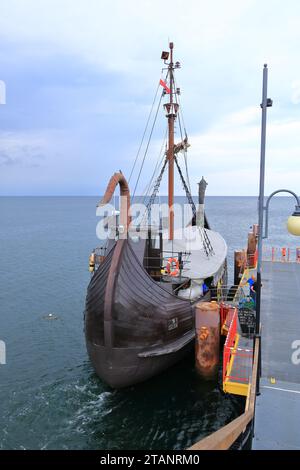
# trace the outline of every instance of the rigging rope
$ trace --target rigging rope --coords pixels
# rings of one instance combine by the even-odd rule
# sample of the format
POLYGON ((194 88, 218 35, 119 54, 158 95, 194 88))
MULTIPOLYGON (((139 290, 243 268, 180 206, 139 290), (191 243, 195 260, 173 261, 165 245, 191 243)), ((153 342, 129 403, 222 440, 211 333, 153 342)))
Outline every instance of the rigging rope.
MULTIPOLYGON (((185 181, 180 167, 177 160, 177 158, 174 154, 174 159, 181 179, 183 186, 185 190, 188 201, 192 208, 193 215, 193 219, 196 223, 196 218, 197 214, 196 207, 194 203, 193 199, 185 181)), ((201 227, 199 227, 200 235, 201 235, 204 248, 205 252, 207 256, 208 257, 213 254, 214 254, 214 251, 212 245, 208 236, 205 228, 201 227)))
MULTIPOLYGON (((187 164, 187 155, 186 148, 184 148, 184 154, 186 174, 188 186, 184 178, 180 167, 178 163, 176 155, 173 156, 188 200, 193 212, 193 220, 196 221, 197 212, 195 204, 191 195, 189 178, 187 164)), ((144 214, 143 213, 142 222, 147 212, 149 221, 151 217, 151 207, 154 202, 157 195, 162 178, 168 161, 168 157, 165 152, 163 156, 165 159, 158 177, 156 181, 144 214)), ((149 147, 153 132, 156 122, 161 102, 165 93, 164 90, 161 94, 148 140, 138 175, 133 193, 133 198, 134 198, 141 174, 149 147)), ((155 95, 150 112, 138 151, 129 178, 129 182, 131 178, 138 159, 139 154, 143 144, 159 89, 160 84, 159 82, 155 95)), ((205 252, 208 257, 214 253, 214 251, 208 236, 206 232, 205 228, 199 227, 205 252)), ((187 140, 187 134, 183 116, 178 95, 175 92, 175 98, 176 102, 179 106, 178 121, 180 130, 181 140, 183 143, 183 135, 180 116, 181 113, 184 128, 185 136, 187 140)), ((162 147, 147 190, 142 203, 144 203, 150 189, 157 170, 162 162, 159 163, 160 158, 164 144, 164 140, 162 147)), ((173 78, 175 87, 176 87, 175 77, 173 78)), ((166 77, 167 80, 168 73, 166 77)))
POLYGON ((180 167, 177 160, 177 158, 174 154, 174 160, 176 164, 183 186, 184 189, 186 193, 187 198, 192 209, 193 214, 193 218, 196 218, 196 207, 190 192, 187 185, 185 181, 180 167))
MULTIPOLYGON (((157 87, 154 99, 151 108, 147 121, 145 129, 142 138, 132 169, 128 180, 129 183, 132 176, 132 175, 138 159, 139 154, 141 150, 144 140, 148 127, 152 113, 157 96, 161 84, 159 80, 157 87)), ((133 195, 134 196, 140 176, 144 163, 153 131, 157 116, 162 98, 165 94, 163 89, 157 109, 150 135, 148 141, 139 173, 136 183, 133 195)), ((169 73, 169 69, 166 75, 165 80, 166 81, 167 80, 169 73)))
MULTIPOLYGON (((184 188, 186 193, 187 198, 192 208, 193 216, 194 223, 196 223, 196 219, 197 215, 196 207, 191 194, 190 183, 188 171, 187 160, 187 153, 185 148, 184 150, 184 155, 185 167, 187 182, 185 181, 180 167, 177 160, 177 158, 174 154, 174 159, 184 188)), ((198 227, 201 235, 204 248, 207 257, 215 253, 214 252, 213 248, 207 233, 205 227, 198 227)), ((187 134, 181 105, 179 95, 178 96, 179 112, 178 116, 179 128, 180 126, 181 139, 183 140, 181 124, 180 113, 182 119, 185 136, 187 139, 187 134)), ((176 103, 177 101, 177 93, 176 96, 176 103)), ((177 86, 175 81, 176 88, 177 86)))
POLYGON ((168 126, 166 129, 166 130, 162 144, 156 163, 155 167, 152 174, 149 184, 148 183, 142 194, 144 195, 143 202, 144 205, 145 200, 147 197, 149 195, 152 184, 156 176, 156 174, 163 161, 164 157, 164 153, 163 151, 164 147, 166 144, 166 139, 168 130, 168 126))
POLYGON ((158 105, 150 133, 146 147, 142 161, 140 168, 135 186, 133 193, 133 198, 134 198, 139 181, 140 177, 144 164, 145 160, 148 150, 151 139, 155 125, 160 106, 164 93, 162 92, 158 105))
MULTIPOLYGON (((187 183, 190 193, 191 191, 190 182, 189 178, 187 162, 187 151, 185 147, 183 150, 184 155, 185 167, 185 168, 187 183)), ((181 140, 182 141, 184 140, 183 137, 181 122, 180 118, 180 114, 178 114, 178 121, 180 130, 181 140)), ((185 139, 187 139, 187 134, 185 130, 185 139)), ((177 99, 176 97, 176 101, 177 103, 177 99)))
POLYGON ((144 212, 143 219, 145 215, 148 211, 148 220, 150 220, 151 214, 151 207, 154 202, 157 195, 162 178, 164 172, 168 161, 168 157, 166 155, 164 161, 163 166, 159 175, 157 179, 152 193, 149 201, 146 207, 145 214, 144 212))
MULTIPOLYGON (((179 94, 176 93, 175 96, 176 102, 179 106, 178 120, 180 131, 181 139, 183 142, 183 134, 182 129, 181 120, 182 118, 183 127, 186 140, 187 138, 187 133, 183 116, 182 106, 180 101, 179 94), (181 119, 180 117, 181 114, 181 119)), ((184 153, 185 168, 187 184, 190 192, 191 192, 190 180, 189 177, 187 161, 187 151, 185 147, 183 151, 184 153)), ((177 84, 175 78, 175 74, 174 77, 174 83, 177 90, 177 84)))
POLYGON ((142 137, 141 142, 136 155, 130 174, 128 181, 128 184, 130 181, 133 173, 139 156, 144 140, 148 127, 152 113, 157 96, 160 85, 158 82, 158 84, 150 111, 146 124, 142 137))
POLYGON ((189 175, 187 161, 187 152, 185 148, 184 153, 185 168, 186 174, 187 182, 189 189, 190 193, 191 191, 191 189, 189 175))
MULTIPOLYGON (((178 95, 178 100, 179 108, 181 115, 183 124, 183 128, 185 133, 185 136, 187 136, 187 133, 184 119, 183 114, 182 108, 180 100, 179 95, 176 94, 176 100, 178 95)), ((175 74, 174 77, 175 86, 177 89, 177 84, 175 78, 175 74)))

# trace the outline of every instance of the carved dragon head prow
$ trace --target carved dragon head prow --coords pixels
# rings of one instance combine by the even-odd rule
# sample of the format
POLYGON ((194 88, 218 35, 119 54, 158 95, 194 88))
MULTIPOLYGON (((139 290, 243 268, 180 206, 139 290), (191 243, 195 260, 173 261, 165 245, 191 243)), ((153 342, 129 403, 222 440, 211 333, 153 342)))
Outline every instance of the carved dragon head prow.
POLYGON ((110 179, 108 184, 104 195, 100 202, 97 205, 97 207, 103 206, 109 203, 111 200, 117 186, 118 184, 120 187, 121 204, 120 207, 120 223, 124 228, 127 231, 131 221, 131 218, 129 214, 130 208, 130 192, 128 183, 124 175, 120 171, 115 173, 110 179))

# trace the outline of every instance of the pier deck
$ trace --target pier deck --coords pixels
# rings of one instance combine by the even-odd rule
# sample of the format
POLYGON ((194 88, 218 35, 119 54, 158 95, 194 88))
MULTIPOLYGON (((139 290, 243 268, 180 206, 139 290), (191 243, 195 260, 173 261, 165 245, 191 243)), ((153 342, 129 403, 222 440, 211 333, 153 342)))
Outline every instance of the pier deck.
POLYGON ((270 262, 263 262, 262 277, 262 293, 261 312, 262 334, 262 376, 260 390, 261 394, 256 398, 255 433, 253 441, 253 449, 300 449, 300 430, 299 426, 300 406, 300 275, 300 263, 270 262))

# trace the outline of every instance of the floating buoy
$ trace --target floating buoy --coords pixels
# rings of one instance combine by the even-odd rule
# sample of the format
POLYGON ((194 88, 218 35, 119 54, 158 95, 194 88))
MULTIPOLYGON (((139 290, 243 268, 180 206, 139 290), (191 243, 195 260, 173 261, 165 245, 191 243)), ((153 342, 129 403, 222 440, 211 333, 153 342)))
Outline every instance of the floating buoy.
POLYGON ((220 343, 220 324, 219 305, 215 302, 198 302, 195 307, 195 316, 196 334, 195 349, 196 369, 203 379, 210 380, 216 379, 218 375, 220 343))
POLYGON ((51 313, 48 314, 43 317, 43 318, 47 320, 56 320, 58 318, 55 314, 51 313))

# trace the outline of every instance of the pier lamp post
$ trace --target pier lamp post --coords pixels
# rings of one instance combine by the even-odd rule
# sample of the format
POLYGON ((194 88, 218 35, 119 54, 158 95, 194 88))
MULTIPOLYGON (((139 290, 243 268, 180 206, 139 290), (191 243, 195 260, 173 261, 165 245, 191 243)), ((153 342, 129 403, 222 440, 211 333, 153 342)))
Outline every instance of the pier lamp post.
POLYGON ((291 194, 295 198, 296 202, 295 210, 292 215, 288 217, 287 224, 287 228, 290 233, 297 236, 300 236, 300 200, 298 196, 292 191, 285 189, 280 189, 275 191, 269 196, 263 209, 265 213, 265 228, 264 233, 262 237, 264 239, 268 238, 268 230, 269 208, 269 203, 273 196, 279 193, 283 192, 291 194))
POLYGON ((288 219, 287 224, 287 228, 290 233, 294 235, 300 236, 300 199, 294 192, 286 189, 280 189, 273 192, 268 198, 265 206, 264 204, 265 163, 266 133, 266 126, 267 108, 272 106, 273 103, 271 99, 267 97, 267 93, 268 71, 267 64, 264 64, 263 75, 262 100, 261 107, 262 111, 261 132, 260 174, 260 180, 258 206, 258 222, 259 226, 258 239, 257 279, 256 306, 256 322, 254 342, 255 342, 255 338, 259 338, 259 368, 257 382, 257 394, 259 394, 259 383, 261 371, 261 349, 260 326, 261 294, 261 278, 262 256, 262 240, 268 237, 268 214, 270 199, 276 194, 283 192, 293 195, 297 203, 294 212, 288 219), (265 212, 265 230, 263 234, 264 216, 265 212))
POLYGON ((257 271, 257 281, 256 304, 256 323, 254 341, 255 345, 255 338, 259 337, 259 366, 257 382, 257 393, 259 393, 259 384, 261 369, 261 351, 260 328, 260 317, 261 295, 261 276, 262 254, 262 233, 264 209, 264 195, 265 173, 265 160, 266 138, 266 128, 267 108, 272 106, 272 100, 267 97, 267 93, 268 71, 267 64, 264 64, 263 73, 262 102, 260 106, 262 110, 261 131, 261 140, 260 163, 260 183, 259 188, 258 211, 258 223, 259 227, 258 238, 258 248, 257 271))
POLYGON ((292 234, 298 236, 300 236, 300 203, 298 195, 296 198, 297 200, 297 205, 293 214, 288 218, 287 225, 288 231, 292 234))

